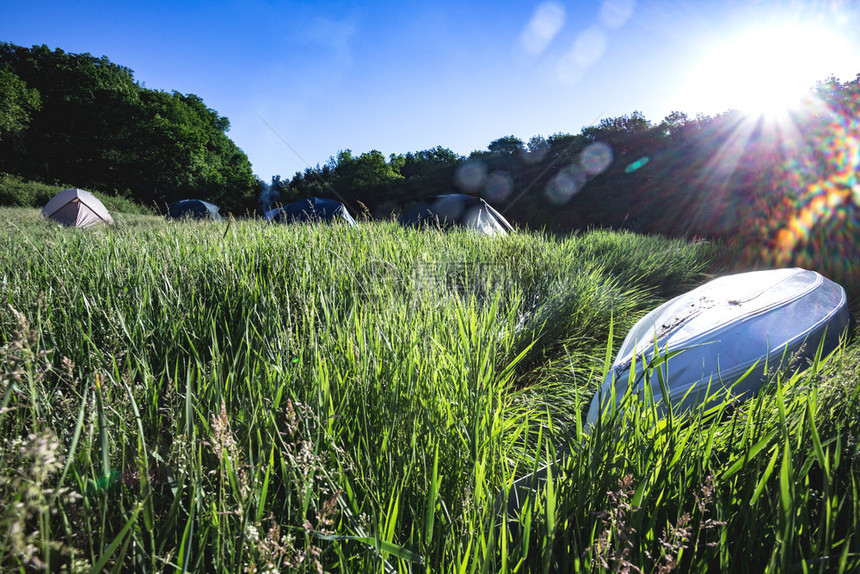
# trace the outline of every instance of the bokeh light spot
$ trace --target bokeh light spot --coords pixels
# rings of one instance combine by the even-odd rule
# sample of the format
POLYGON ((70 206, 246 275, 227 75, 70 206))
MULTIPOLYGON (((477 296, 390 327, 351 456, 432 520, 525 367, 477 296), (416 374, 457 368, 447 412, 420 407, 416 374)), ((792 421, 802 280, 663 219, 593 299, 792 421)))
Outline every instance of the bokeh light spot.
POLYGON ((586 147, 582 152, 580 156, 580 164, 582 168, 588 175, 593 176, 603 172, 608 168, 613 159, 613 153, 611 147, 607 144, 603 142, 594 142, 586 147))
POLYGON ((514 186, 513 180, 507 173, 499 171, 495 171, 487 177, 484 189, 485 189, 486 198, 492 202, 503 202, 509 197, 513 190, 514 186))
POLYGON ((487 169, 484 163, 480 161, 467 161, 459 166, 455 175, 455 183, 460 189, 466 192, 476 192, 482 187, 487 177, 487 169))
POLYGON ((625 173, 632 173, 640 169, 650 161, 650 158, 646 156, 639 159, 635 161, 628 165, 625 169, 625 173))
POLYGON ((566 168, 558 173, 549 183, 545 191, 546 196, 550 202, 559 205, 566 203, 584 187, 588 180, 587 174, 577 166, 573 165, 566 168))
POLYGON ((606 50, 607 42, 606 32, 597 28, 590 28, 578 35, 570 51, 559 61, 557 72, 559 80, 570 84, 574 84, 581 80, 590 67, 600 59, 606 50))
POLYGON ((600 22, 609 28, 614 29, 622 27, 632 16, 634 12, 636 4, 636 0, 603 0, 600 11, 600 22))
POLYGON ((537 56, 544 52, 549 45, 561 30, 565 23, 566 15, 564 6, 557 2, 551 1, 546 1, 537 6, 531 19, 520 37, 520 45, 524 52, 531 56, 537 56))

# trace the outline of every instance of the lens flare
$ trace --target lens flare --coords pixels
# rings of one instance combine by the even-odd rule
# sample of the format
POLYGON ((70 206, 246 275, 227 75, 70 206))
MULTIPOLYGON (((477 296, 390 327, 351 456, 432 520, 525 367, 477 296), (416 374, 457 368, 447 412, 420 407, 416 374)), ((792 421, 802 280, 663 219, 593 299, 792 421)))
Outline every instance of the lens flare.
POLYGON ((578 167, 574 165, 568 167, 561 171, 554 177, 550 181, 545 191, 546 196, 550 202, 559 205, 566 203, 584 187, 588 180, 587 174, 578 167))
POLYGON ((485 187, 486 198, 494 203, 498 203, 503 202, 508 199, 514 188, 514 182, 507 173, 499 171, 495 171, 488 176, 486 180, 485 187))
POLYGON ((744 257, 775 266, 797 266, 815 269, 847 286, 860 284, 860 259, 857 254, 860 243, 860 158, 860 93, 853 93, 845 98, 832 112, 829 120, 821 119, 803 143, 790 146, 781 165, 765 195, 752 204, 750 211, 757 215, 750 220, 751 235, 762 239, 744 248, 744 257))
POLYGON ((646 165, 650 160, 650 158, 646 156, 635 161, 628 165, 625 169, 625 173, 632 173, 638 170, 646 165))
POLYGON ((596 142, 587 146, 582 152, 580 156, 580 164, 583 170, 590 176, 598 175, 607 169, 613 160, 613 153, 612 149, 608 144, 601 142, 596 142))
POLYGON ((469 161, 459 166, 455 174, 455 183, 460 189, 466 192, 476 192, 482 187, 487 177, 487 167, 482 161, 469 161))
POLYGON ((525 53, 531 56, 538 56, 544 52, 563 27, 566 19, 566 12, 564 6, 557 2, 547 1, 540 4, 535 10, 531 19, 520 37, 520 46, 525 53))
POLYGON ((795 213, 782 228, 777 230, 775 238, 778 263, 787 264, 806 249, 814 249, 819 245, 820 233, 825 232, 832 236, 834 232, 845 231, 850 235, 842 240, 837 236, 829 238, 836 243, 837 252, 852 259, 857 257, 857 248, 851 235, 855 235, 859 229, 857 218, 860 201, 860 182, 857 177, 860 166, 860 131, 857 118, 850 118, 831 125, 831 138, 824 143, 830 173, 828 177, 809 184, 792 207, 795 213))
POLYGON ((633 15, 636 5, 636 0, 603 0, 600 11, 600 20, 602 24, 611 29, 616 29, 624 26, 633 15))
POLYGON ((572 85, 578 83, 592 66, 602 57, 607 48, 608 40, 606 32, 599 28, 592 27, 579 34, 569 52, 559 60, 557 67, 557 76, 560 81, 572 85))

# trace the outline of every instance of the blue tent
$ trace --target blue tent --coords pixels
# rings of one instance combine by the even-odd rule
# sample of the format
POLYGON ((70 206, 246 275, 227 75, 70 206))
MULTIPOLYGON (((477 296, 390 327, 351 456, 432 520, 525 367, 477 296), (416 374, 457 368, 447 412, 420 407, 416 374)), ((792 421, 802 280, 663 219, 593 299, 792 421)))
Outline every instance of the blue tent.
POLYGON ((281 207, 270 210, 265 213, 265 218, 273 223, 318 222, 342 221, 352 226, 357 224, 349 213, 343 203, 332 200, 315 197, 308 197, 281 207))
POLYGON ((169 205, 168 210, 168 217, 175 219, 189 218, 198 219, 211 219, 215 221, 220 221, 223 219, 219 212, 219 207, 211 203, 196 199, 183 199, 169 205))

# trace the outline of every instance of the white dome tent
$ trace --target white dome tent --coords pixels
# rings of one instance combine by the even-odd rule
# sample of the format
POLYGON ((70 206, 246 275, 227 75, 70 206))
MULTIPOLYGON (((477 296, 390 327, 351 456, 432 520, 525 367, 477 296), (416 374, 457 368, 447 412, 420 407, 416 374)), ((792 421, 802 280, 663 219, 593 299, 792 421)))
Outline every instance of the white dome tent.
POLYGON ((101 224, 114 224, 113 219, 104 205, 92 194, 84 190, 72 188, 64 190, 55 195, 45 206, 41 213, 42 217, 48 218, 67 226, 85 228, 101 224))
POLYGON ((464 227, 492 236, 503 236, 514 230, 511 224, 497 211, 480 197, 463 194, 445 194, 427 198, 405 212, 400 219, 402 225, 416 227, 434 227, 443 228, 464 227))

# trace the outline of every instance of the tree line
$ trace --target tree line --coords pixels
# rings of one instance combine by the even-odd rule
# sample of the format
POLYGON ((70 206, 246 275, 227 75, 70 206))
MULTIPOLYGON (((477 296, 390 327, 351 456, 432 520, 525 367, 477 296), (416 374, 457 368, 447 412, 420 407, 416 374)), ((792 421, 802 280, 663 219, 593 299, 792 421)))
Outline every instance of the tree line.
MULTIPOLYGON (((638 111, 601 121, 574 134, 561 132, 545 137, 537 134, 526 142, 512 135, 493 140, 486 149, 461 156, 441 146, 427 150, 386 156, 376 149, 358 156, 344 149, 325 164, 296 173, 289 181, 276 175, 269 185, 268 201, 286 202, 313 195, 340 199, 355 211, 382 218, 424 195, 444 193, 474 193, 484 197, 516 225, 562 231, 602 227, 684 236, 743 236, 774 244, 799 215, 818 224, 843 225, 847 221, 858 221, 857 164, 858 121, 860 114, 860 74, 854 81, 842 82, 832 77, 812 87, 812 96, 787 118, 752 118, 732 109, 715 116, 689 115, 676 111, 655 123, 638 111), (817 205, 820 212, 811 216, 810 205, 817 205), (827 209, 821 207, 821 196, 826 195, 827 209)), ((814 230, 809 229, 795 240, 808 241, 814 230)), ((860 225, 853 226, 852 233, 860 233, 860 225)))
POLYGON ((228 211, 241 213, 254 208, 260 185, 254 176, 248 158, 226 134, 230 127, 229 120, 206 106, 200 96, 148 89, 136 82, 130 69, 88 54, 72 54, 42 45, 27 48, 0 42, 0 171, 44 183, 67 184, 127 196, 145 205, 162 204, 185 197, 207 199, 223 205, 228 211))
POLYGON ((0 172, 48 183, 64 183, 125 196, 147 206, 186 197, 206 198, 238 216, 311 195, 339 199, 358 215, 386 218, 425 196, 450 192, 479 194, 519 226, 560 231, 605 227, 674 235, 745 236, 771 244, 813 242, 815 235, 838 227, 848 245, 860 232, 857 189, 860 101, 860 78, 845 83, 831 77, 814 86, 814 96, 780 122, 729 111, 711 117, 673 112, 656 123, 637 111, 583 127, 579 132, 532 136, 527 142, 510 134, 464 157, 443 146, 414 152, 385 154, 378 150, 358 154, 342 149, 324 164, 295 173, 289 180, 276 174, 268 183, 254 177, 247 156, 228 138, 229 122, 195 95, 146 89, 134 80, 132 71, 103 57, 0 43, 0 172))

